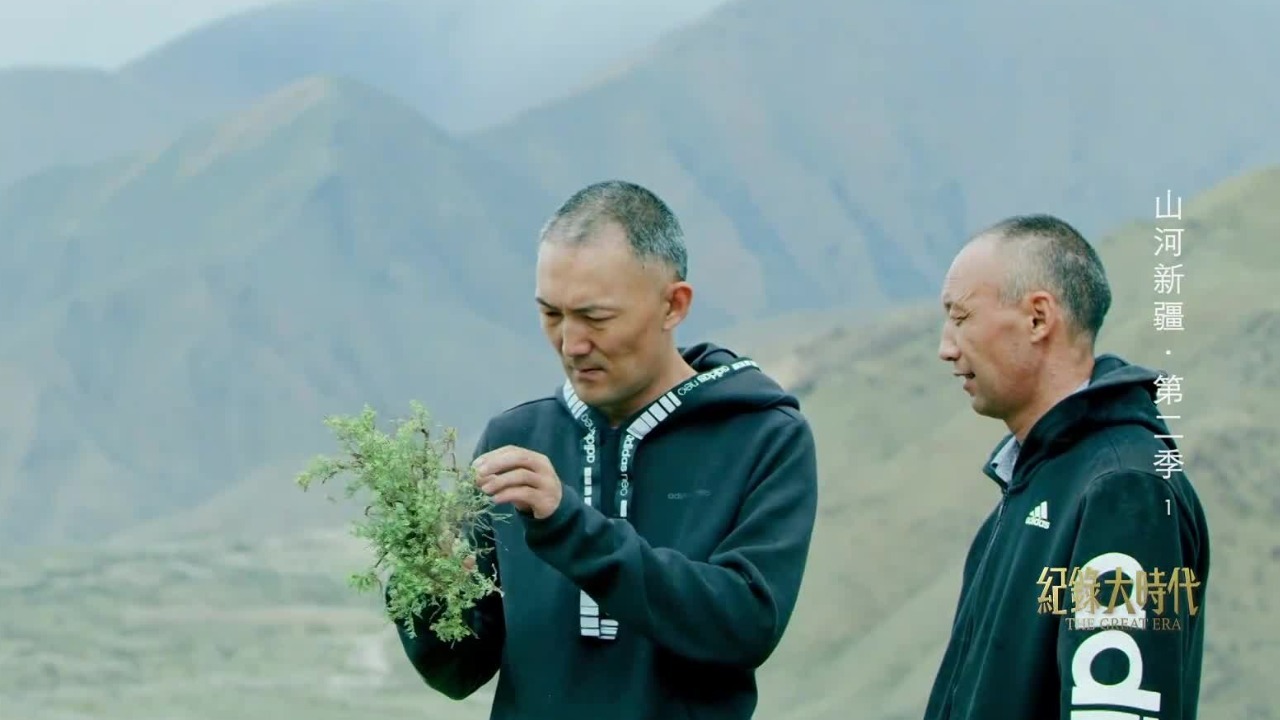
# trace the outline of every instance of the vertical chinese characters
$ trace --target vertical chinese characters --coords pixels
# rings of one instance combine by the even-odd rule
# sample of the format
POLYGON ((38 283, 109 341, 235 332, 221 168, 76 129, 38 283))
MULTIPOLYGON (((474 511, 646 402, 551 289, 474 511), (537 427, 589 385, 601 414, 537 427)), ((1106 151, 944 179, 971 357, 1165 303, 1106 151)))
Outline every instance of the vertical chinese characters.
POLYGON ((1168 299, 1174 296, 1180 297, 1183 262, 1181 263, 1183 227, 1171 227, 1181 222, 1181 197, 1172 198, 1171 191, 1167 191, 1163 210, 1160 197, 1156 196, 1156 210, 1155 255, 1161 259, 1154 267, 1155 292, 1163 298, 1155 302, 1154 313, 1154 324, 1157 331, 1183 331, 1183 301, 1168 299))
MULTIPOLYGON (((1182 217, 1182 197, 1172 197, 1172 190, 1166 190, 1163 207, 1160 196, 1156 197, 1155 255, 1158 259, 1153 274, 1155 292, 1161 299, 1155 300, 1153 324, 1157 332, 1183 331, 1183 301, 1169 298, 1181 297, 1181 281, 1184 275, 1181 259, 1184 229, 1181 225, 1182 217)), ((1167 480, 1176 472, 1182 472, 1183 462, 1181 450, 1172 440, 1182 440, 1182 435, 1169 434, 1155 436, 1166 441, 1166 448, 1157 452, 1153 460, 1153 469, 1167 480)), ((1171 406, 1182 401, 1182 378, 1176 375, 1162 373, 1157 382, 1156 404, 1171 406)), ((1181 420, 1181 415, 1167 413, 1162 409, 1160 420, 1181 420)), ((1166 355, 1171 355, 1173 351, 1166 349, 1166 355)))
MULTIPOLYGON (((1165 404, 1170 406, 1181 402, 1183 396, 1181 387, 1183 378, 1172 374, 1163 374, 1156 380, 1157 388, 1155 401, 1157 405, 1165 404)), ((1174 472, 1181 472, 1183 465, 1180 447, 1168 447, 1157 452, 1153 462, 1153 466, 1156 472, 1166 479, 1170 478, 1174 472)), ((1158 439, 1173 440, 1181 440, 1183 435, 1156 435, 1158 439)), ((1170 415, 1162 412, 1158 417, 1162 420, 1181 419, 1181 415, 1170 415)))

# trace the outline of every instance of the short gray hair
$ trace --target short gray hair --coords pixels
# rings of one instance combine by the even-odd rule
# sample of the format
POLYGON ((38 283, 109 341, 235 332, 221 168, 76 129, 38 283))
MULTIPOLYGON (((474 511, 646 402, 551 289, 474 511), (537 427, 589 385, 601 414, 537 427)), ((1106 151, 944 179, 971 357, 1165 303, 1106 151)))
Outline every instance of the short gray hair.
POLYGON ((560 242, 579 243, 589 240, 602 224, 613 222, 622 227, 637 258, 642 261, 657 260, 672 270, 679 281, 687 279, 688 263, 682 228, 674 213, 655 193, 634 183, 616 180, 596 183, 581 189, 561 205, 544 226, 540 234, 541 243, 553 239, 560 242))
POLYGON ((1092 341, 1096 340, 1112 301, 1112 295, 1102 262, 1095 250, 1075 228, 1059 218, 1045 214, 1011 216, 979 234, 978 239, 993 239, 1003 247, 1010 247, 1015 251, 1014 262, 999 294, 1000 302, 1017 303, 1029 292, 1044 290, 1051 292, 1064 307, 1070 324, 1077 333, 1083 333, 1092 341))

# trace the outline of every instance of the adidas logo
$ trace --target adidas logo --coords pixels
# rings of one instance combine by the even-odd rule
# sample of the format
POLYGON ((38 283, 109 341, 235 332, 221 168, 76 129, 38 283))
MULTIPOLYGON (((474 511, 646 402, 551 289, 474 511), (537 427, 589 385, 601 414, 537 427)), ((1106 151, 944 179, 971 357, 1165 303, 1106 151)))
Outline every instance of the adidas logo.
POLYGON ((1030 511, 1025 521, 1026 524, 1038 527, 1044 529, 1049 529, 1050 525, 1048 518, 1048 508, 1047 501, 1043 501, 1030 511))

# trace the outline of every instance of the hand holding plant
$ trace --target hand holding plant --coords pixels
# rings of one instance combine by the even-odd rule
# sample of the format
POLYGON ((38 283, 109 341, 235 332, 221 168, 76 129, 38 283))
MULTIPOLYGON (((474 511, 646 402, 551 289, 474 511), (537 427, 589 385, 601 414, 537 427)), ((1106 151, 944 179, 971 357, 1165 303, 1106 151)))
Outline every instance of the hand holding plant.
POLYGON ((400 424, 394 435, 378 431, 375 412, 368 407, 357 417, 329 417, 325 422, 335 433, 346 454, 341 458, 317 457, 295 481, 306 491, 315 482, 324 483, 341 474, 352 475, 345 492, 348 499, 361 492, 370 495, 363 519, 354 523, 353 534, 370 542, 375 558, 369 567, 350 578, 356 590, 384 589, 388 597, 387 616, 415 636, 413 617, 434 618, 429 629, 443 641, 454 642, 472 635, 463 614, 489 593, 498 592, 496 579, 476 570, 478 558, 492 549, 473 545, 473 538, 488 531, 492 518, 490 498, 477 488, 471 467, 458 467, 455 454, 456 432, 451 427, 434 440, 428 424, 429 417, 421 404, 412 402, 412 416, 400 424), (387 590, 379 580, 379 571, 388 571, 393 580, 387 590))

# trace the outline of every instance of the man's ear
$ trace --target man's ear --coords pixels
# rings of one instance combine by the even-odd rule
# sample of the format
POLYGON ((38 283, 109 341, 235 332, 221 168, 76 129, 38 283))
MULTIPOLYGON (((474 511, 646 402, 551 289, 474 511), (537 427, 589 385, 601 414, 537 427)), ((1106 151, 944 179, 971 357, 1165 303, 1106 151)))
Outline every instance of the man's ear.
POLYGON ((688 282, 678 281, 668 285, 665 294, 666 310, 663 320, 663 331, 671 331, 683 321, 690 311, 693 294, 693 288, 688 282))
POLYGON ((1044 340, 1049 334, 1061 321, 1061 309, 1052 295, 1043 291, 1036 291, 1028 295, 1025 301, 1028 313, 1030 337, 1032 342, 1038 342, 1044 340))

